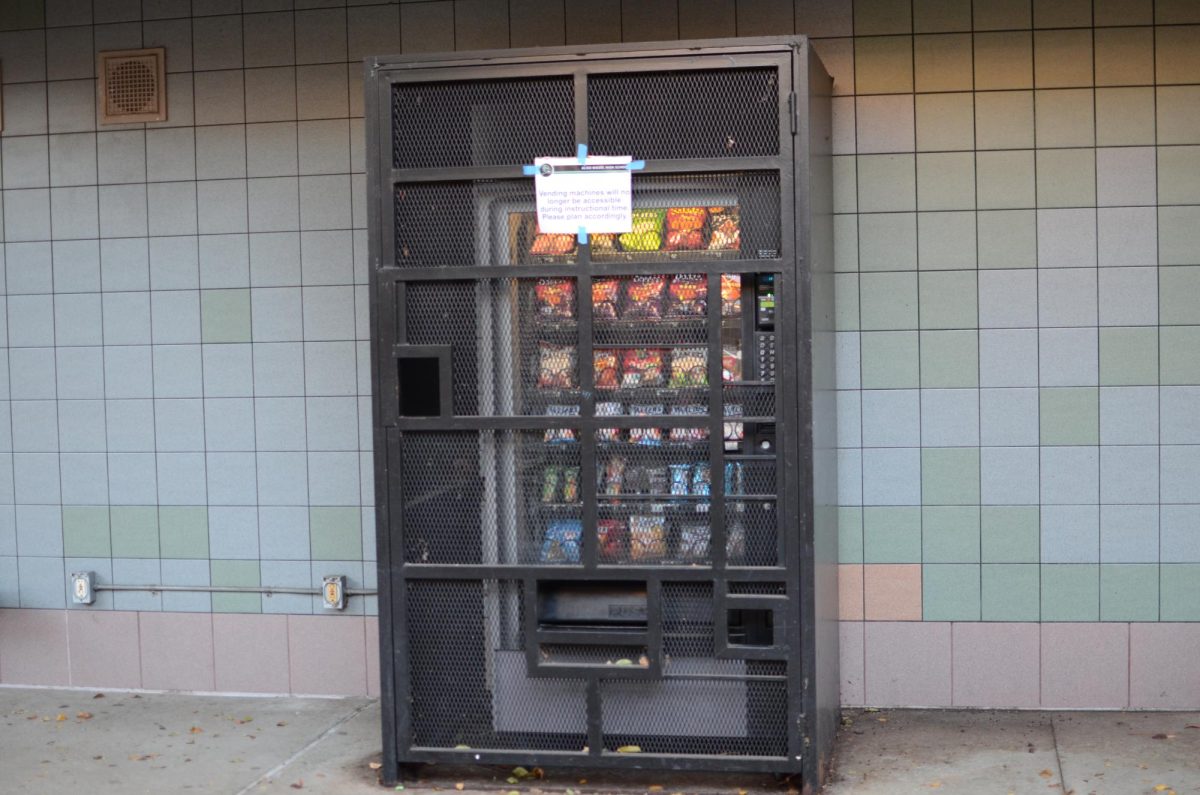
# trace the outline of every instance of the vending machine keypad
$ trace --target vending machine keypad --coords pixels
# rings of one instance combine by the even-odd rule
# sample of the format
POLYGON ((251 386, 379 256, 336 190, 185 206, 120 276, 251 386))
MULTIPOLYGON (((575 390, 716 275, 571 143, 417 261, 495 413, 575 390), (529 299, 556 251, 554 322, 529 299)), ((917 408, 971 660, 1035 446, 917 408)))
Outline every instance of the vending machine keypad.
POLYGON ((775 382, 776 364, 776 338, 774 332, 758 332, 756 335, 758 360, 759 380, 770 382, 775 382))

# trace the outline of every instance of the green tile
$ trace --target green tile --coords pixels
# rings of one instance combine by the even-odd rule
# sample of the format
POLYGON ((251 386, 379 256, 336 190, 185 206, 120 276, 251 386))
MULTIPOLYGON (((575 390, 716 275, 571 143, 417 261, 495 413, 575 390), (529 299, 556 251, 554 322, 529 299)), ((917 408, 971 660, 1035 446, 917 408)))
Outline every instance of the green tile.
POLYGON ((980 559, 980 508, 976 506, 937 506, 924 508, 922 524, 923 563, 978 563, 980 559))
POLYGON ((1099 566, 1095 564, 1043 564, 1041 574, 1042 603, 1041 620, 1046 622, 1063 621, 1099 621, 1099 566))
POLYGON ((1040 617, 1040 595, 1039 566, 1035 564, 986 564, 982 564, 982 621, 1038 621, 1040 617))
POLYGON ((864 547, 864 562, 869 563, 919 563, 921 559, 921 516, 920 507, 867 507, 863 509, 864 547))
POLYGON ((361 513, 357 507, 311 507, 310 514, 311 555, 313 559, 346 560, 362 560, 362 551, 361 513))
POLYGON ((859 329, 859 288, 858 275, 853 273, 840 273, 835 275, 835 330, 840 331, 853 331, 859 329))
POLYGON ((136 558, 159 558, 158 509, 153 506, 112 506, 111 511, 113 557, 136 558))
POLYGON ((981 552, 983 563, 1037 563, 1040 559, 1040 511, 1038 506, 986 506, 981 509, 981 552))
POLYGON ((1157 621, 1159 616, 1159 566, 1155 564, 1103 564, 1100 568, 1100 605, 1102 621, 1157 621))
POLYGON ((974 271, 949 271, 945 272, 921 272, 919 296, 920 304, 920 328, 925 329, 973 329, 978 327, 977 276, 974 271))
MULTIPOLYGON (((260 563, 256 560, 212 560, 210 566, 211 584, 215 586, 260 586, 260 563)), ((257 593, 213 593, 212 598, 212 612, 225 613, 261 613, 261 595, 257 593)))
POLYGON ((1158 349, 1158 329, 1138 327, 1102 327, 1099 331, 1100 363, 1100 384, 1104 386, 1143 385, 1155 385, 1159 384, 1158 349))
POLYGON ((979 386, 978 332, 973 330, 920 331, 920 385, 924 388, 973 388, 979 386))
POLYGON ((207 343, 230 343, 249 342, 251 338, 250 289, 210 289, 201 291, 202 342, 207 343))
POLYGON ((207 508, 203 506, 160 506, 159 511, 160 541, 162 558, 179 558, 202 559, 209 557, 209 541, 207 508))
POLYGON ((917 272, 908 272, 865 273, 860 276, 861 329, 877 331, 917 329, 917 272))
POLYGON ((979 621, 981 616, 980 566, 976 564, 927 564, 922 567, 923 617, 925 621, 979 621))
POLYGON ((113 554, 110 538, 109 511, 108 506, 64 506, 62 512, 64 554, 68 557, 109 557, 113 554))
POLYGON ((1098 388, 1091 387, 1040 388, 1040 440, 1043 445, 1094 445, 1099 443, 1098 388))
POLYGON ((1163 385, 1200 385, 1200 326, 1165 326, 1160 328, 1160 380, 1163 385))
POLYGON ((838 507, 839 546, 839 563, 863 563, 863 509, 859 507, 838 507))
POLYGON ((926 505, 978 505, 980 501, 979 448, 924 448, 922 452, 922 502, 926 505))
POLYGON ((1161 565, 1161 621, 1200 621, 1200 564, 1187 564, 1172 563, 1161 565))
POLYGON ((1184 325, 1200 323, 1200 267, 1173 266, 1159 268, 1158 273, 1160 301, 1159 312, 1159 321, 1161 325, 1184 325))
POLYGON ((918 335, 915 331, 865 332, 861 334, 861 356, 862 386, 867 389, 886 388, 918 388, 919 380, 918 335))

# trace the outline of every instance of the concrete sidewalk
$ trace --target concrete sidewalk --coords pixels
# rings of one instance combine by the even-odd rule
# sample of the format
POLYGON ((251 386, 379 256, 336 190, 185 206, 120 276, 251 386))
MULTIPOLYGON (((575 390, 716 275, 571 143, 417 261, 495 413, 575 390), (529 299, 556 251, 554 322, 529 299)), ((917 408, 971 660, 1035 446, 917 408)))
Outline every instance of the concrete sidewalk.
MULTIPOLYGON (((189 792, 240 795, 251 793, 382 793, 372 763, 379 760, 380 735, 378 704, 372 700, 239 697, 12 688, 0 688, 0 792, 86 792, 92 795, 189 792)), ((903 795, 907 793, 1099 795, 1200 794, 1200 727, 1200 713, 1063 713, 888 710, 875 712, 848 711, 839 742, 836 773, 826 795, 903 795)), ((462 792, 578 793, 628 792, 699 793, 795 793, 787 783, 756 776, 681 777, 664 774, 598 775, 572 771, 549 771, 545 780, 507 784, 507 770, 492 768, 457 770, 427 768, 419 781, 406 784, 407 793, 462 792)))

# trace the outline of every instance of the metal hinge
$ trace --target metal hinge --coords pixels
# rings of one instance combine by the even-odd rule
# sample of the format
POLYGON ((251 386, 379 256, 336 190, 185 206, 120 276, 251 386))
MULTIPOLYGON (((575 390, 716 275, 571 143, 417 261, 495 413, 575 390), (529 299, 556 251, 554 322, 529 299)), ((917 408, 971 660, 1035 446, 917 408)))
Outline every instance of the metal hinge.
POLYGON ((788 102, 791 130, 793 136, 797 133, 798 127, 798 106, 796 93, 794 91, 789 93, 788 102))

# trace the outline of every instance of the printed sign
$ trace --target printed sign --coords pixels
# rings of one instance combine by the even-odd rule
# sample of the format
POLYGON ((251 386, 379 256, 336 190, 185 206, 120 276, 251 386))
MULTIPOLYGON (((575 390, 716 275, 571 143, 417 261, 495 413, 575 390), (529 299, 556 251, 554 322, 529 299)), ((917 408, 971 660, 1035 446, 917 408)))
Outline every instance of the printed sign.
POLYGON ((632 213, 630 156, 587 156, 582 163, 578 158, 546 157, 535 159, 535 186, 539 232, 575 234, 582 229, 589 234, 630 232, 632 227, 632 213))

